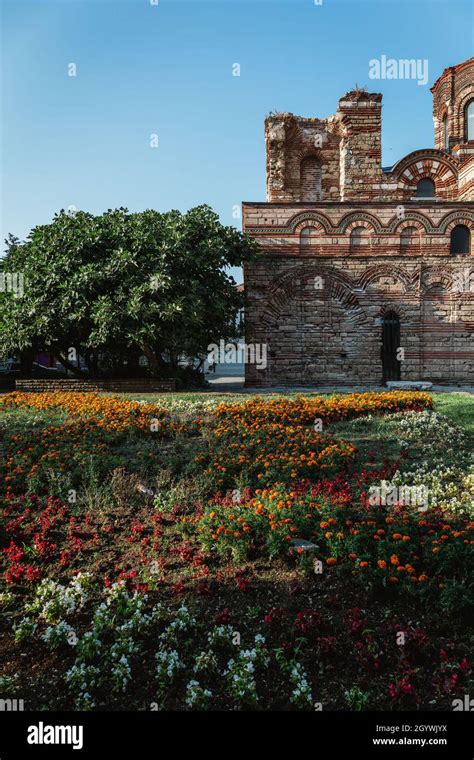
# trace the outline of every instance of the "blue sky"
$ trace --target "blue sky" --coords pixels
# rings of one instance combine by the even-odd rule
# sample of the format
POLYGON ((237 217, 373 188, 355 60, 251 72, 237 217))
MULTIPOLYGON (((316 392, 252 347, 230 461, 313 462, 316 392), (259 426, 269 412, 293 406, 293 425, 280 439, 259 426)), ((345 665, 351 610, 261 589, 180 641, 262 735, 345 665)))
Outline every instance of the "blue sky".
POLYGON ((473 3, 469 0, 324 0, 320 6, 312 0, 158 0, 82 0, 2 0, 2 163, 1 236, 11 232, 23 239, 32 226, 50 221, 55 211, 71 206, 97 213, 121 205, 133 210, 177 208, 183 210, 207 202, 219 213, 222 223, 241 226, 232 209, 242 201, 265 201, 264 116, 271 110, 291 111, 299 115, 324 117, 336 111, 338 98, 358 84, 383 93, 383 165, 390 165, 408 152, 434 144, 430 87, 443 69, 473 55, 473 3), (382 57, 428 59, 428 85, 422 86, 411 80, 369 80, 369 60, 382 57), (159 148, 150 148, 150 135, 158 134, 159 148), (77 65, 76 77, 68 77, 68 64, 77 65), (232 76, 232 65, 240 63, 240 77, 232 76))

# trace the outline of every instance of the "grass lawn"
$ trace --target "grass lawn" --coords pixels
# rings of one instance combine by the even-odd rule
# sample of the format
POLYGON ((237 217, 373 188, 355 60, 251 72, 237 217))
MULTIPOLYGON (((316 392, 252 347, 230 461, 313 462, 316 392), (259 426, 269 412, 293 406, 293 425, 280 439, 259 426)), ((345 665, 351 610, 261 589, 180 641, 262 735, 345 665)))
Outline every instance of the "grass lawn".
POLYGON ((472 436, 474 435, 474 394, 464 393, 440 393, 434 394, 435 408, 437 411, 449 417, 455 423, 461 427, 472 436))
POLYGON ((205 392, 138 396, 9 394, 0 397, 0 431, 3 435, 0 541, 0 696, 24 698, 29 709, 195 709, 356 710, 451 709, 452 701, 474 690, 470 626, 474 597, 472 571, 474 496, 474 397, 468 394, 380 393, 323 396, 294 394, 254 396, 205 392))

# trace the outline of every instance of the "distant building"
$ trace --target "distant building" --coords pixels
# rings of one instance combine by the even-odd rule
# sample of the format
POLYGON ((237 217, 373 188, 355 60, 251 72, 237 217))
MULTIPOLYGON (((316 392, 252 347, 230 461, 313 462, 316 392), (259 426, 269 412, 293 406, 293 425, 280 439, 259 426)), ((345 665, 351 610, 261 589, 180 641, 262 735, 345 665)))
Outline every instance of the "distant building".
MULTIPOLYGON (((264 258, 244 265, 247 342, 268 344, 267 369, 257 370, 253 364, 246 365, 246 382, 251 385, 379 384, 390 379, 429 380, 441 383, 473 383, 474 374, 474 108, 474 58, 445 70, 432 87, 435 147, 414 151, 389 168, 381 168, 382 94, 353 90, 340 99, 336 114, 325 119, 298 117, 286 112, 268 116, 265 122, 267 169, 267 202, 243 204, 243 227, 260 245, 264 258)), ((400 115, 400 129, 410 129, 409 116, 400 115)))

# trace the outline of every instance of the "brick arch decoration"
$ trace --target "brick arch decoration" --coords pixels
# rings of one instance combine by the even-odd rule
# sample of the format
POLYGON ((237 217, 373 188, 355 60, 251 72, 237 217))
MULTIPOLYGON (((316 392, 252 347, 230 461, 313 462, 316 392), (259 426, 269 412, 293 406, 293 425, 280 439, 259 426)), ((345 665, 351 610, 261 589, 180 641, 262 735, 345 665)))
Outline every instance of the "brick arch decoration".
MULTIPOLYGON (((381 224, 373 215, 356 212, 352 212, 344 217, 338 226, 334 226, 330 219, 320 212, 316 211, 299 212, 290 219, 286 225, 270 227, 250 226, 245 231, 250 234, 264 234, 268 233, 277 234, 293 234, 305 226, 312 226, 313 223, 320 224, 325 234, 332 235, 342 235, 350 225, 357 226, 365 226, 364 222, 372 223, 376 233, 385 233, 392 234, 396 232, 399 226, 406 222, 418 222, 428 234, 446 234, 446 229, 451 220, 455 220, 453 224, 466 224, 473 231, 474 223, 474 213, 463 209, 461 217, 458 211, 450 212, 440 220, 438 226, 434 226, 428 217, 417 211, 407 210, 403 218, 393 217, 385 228, 381 224)), ((403 206, 403 202, 397 205, 403 206)))
POLYGON ((350 235, 353 230, 361 227, 370 232, 373 232, 373 226, 368 221, 364 220, 359 220, 355 219, 346 226, 345 231, 346 235, 350 235))
POLYGON ((465 109, 469 102, 474 99, 474 84, 468 84, 458 95, 458 99, 456 105, 456 111, 457 123, 459 126, 459 137, 462 143, 464 142, 466 133, 465 114, 465 109))
POLYGON ((434 148, 428 148, 411 152, 402 158, 392 167, 391 173, 396 180, 401 177, 405 171, 417 163, 425 161, 438 162, 449 169, 455 174, 457 174, 459 163, 457 159, 441 150, 434 148))
POLYGON ((320 252, 321 247, 319 244, 319 239, 321 232, 324 232, 321 225, 318 222, 312 221, 310 222, 304 222, 299 225, 296 232, 301 253, 310 251, 311 255, 320 252), (307 229, 311 232, 305 237, 303 234, 307 229))
POLYGON ((260 321, 262 325, 269 327, 278 321, 281 312, 288 300, 296 300, 300 289, 300 281, 312 279, 319 275, 326 284, 324 291, 328 300, 334 301, 340 305, 347 311, 349 320, 358 325, 363 325, 366 321, 366 316, 354 291, 354 282, 349 276, 329 266, 318 263, 311 263, 294 267, 276 279, 270 288, 270 294, 263 307, 260 321))
POLYGON ((353 220, 346 228, 346 234, 349 239, 349 253, 354 254, 369 253, 372 249, 372 244, 373 228, 371 224, 365 220, 353 220), (360 228, 364 230, 364 233, 361 237, 361 239, 353 238, 352 235, 353 231, 360 228))
POLYGON ((408 226, 414 226, 423 234, 434 234, 437 230, 433 226, 429 218, 419 212, 407 210, 403 218, 394 217, 389 221, 386 231, 393 234, 397 232, 401 233, 402 229, 408 226))
POLYGON ((398 232, 400 236, 399 247, 400 253, 403 257, 409 250, 410 253, 419 255, 422 243, 422 239, 425 235, 425 229, 420 223, 414 220, 405 220, 398 228, 398 232), (414 230, 416 234, 410 235, 407 239, 404 235, 404 232, 408 230, 414 230))
POLYGON ((453 120, 452 115, 450 115, 449 107, 444 103, 441 107, 441 109, 436 118, 434 118, 435 132, 435 143, 436 141, 436 134, 438 131, 438 123, 441 136, 441 145, 445 148, 445 139, 444 120, 447 119, 448 131, 448 148, 451 141, 451 137, 453 133, 453 120))
POLYGON ((398 184, 401 189, 405 189, 413 195, 415 195, 418 182, 423 179, 430 179, 434 182, 436 196, 447 200, 456 198, 457 192, 457 173, 455 173, 448 167, 440 162, 429 159, 421 161, 421 168, 418 162, 408 167, 399 178, 398 184))
POLYGON ((474 212, 462 210, 462 212, 454 211, 448 213, 440 220, 437 231, 443 234, 449 234, 454 226, 460 225, 464 225, 468 227, 473 235, 474 233, 474 212))
MULTIPOLYGON (((319 163, 323 163, 323 155, 322 148, 314 143, 314 140, 304 133, 304 131, 300 124, 296 123, 287 129, 286 135, 285 146, 285 151, 288 162, 294 165, 299 165, 305 158, 315 158, 319 163)), ((328 135, 328 125, 321 119, 320 127, 316 124, 313 126, 317 129, 321 128, 319 132, 328 135)))
POLYGON ((309 158, 312 158, 321 163, 322 159, 321 148, 308 148, 308 146, 301 146, 301 148, 297 148, 293 149, 292 154, 292 159, 297 163, 301 164, 302 161, 309 158))
POLYGON ((441 286, 445 292, 452 292, 453 288, 453 271, 441 265, 437 265, 432 267, 427 267, 423 269, 421 277, 421 291, 428 294, 433 288, 441 286))
POLYGON ((304 136, 301 126, 298 125, 292 130, 291 135, 287 133, 287 138, 285 144, 285 169, 284 184, 285 188, 295 191, 300 189, 301 173, 301 164, 305 159, 312 158, 318 163, 322 170, 322 161, 321 152, 319 148, 310 147, 304 144, 304 136))
POLYGON ((445 117, 446 115, 448 119, 448 125, 449 123, 449 117, 450 119, 449 109, 447 105, 443 104, 439 113, 438 117, 437 117, 440 123, 442 123, 445 117))
POLYGON ((408 272, 401 268, 388 263, 386 264, 378 264, 367 268, 360 278, 359 277, 358 285, 365 290, 376 280, 381 276, 394 277, 402 284, 404 293, 412 291, 414 287, 413 279, 408 272))
POLYGON ((335 234, 346 234, 349 227, 352 229, 355 227, 362 226, 378 234, 383 233, 384 229, 382 224, 378 218, 371 214, 363 212, 354 211, 356 212, 351 212, 342 218, 338 226, 334 229, 335 234))
POLYGON ((472 256, 474 252, 474 224, 470 217, 473 215, 466 211, 462 217, 457 214, 457 212, 449 214, 442 220, 444 230, 444 234, 449 236, 454 228, 459 225, 466 226, 470 232, 470 250, 468 255, 472 256))
POLYGON ((312 228, 319 232, 326 232, 321 222, 315 219, 309 219, 311 220, 302 221, 298 223, 295 227, 293 231, 295 235, 301 236, 302 231, 307 228, 312 228))
POLYGON ((286 227, 276 228, 273 230, 284 233, 289 231, 294 234, 300 225, 307 226, 309 222, 319 223, 326 234, 333 232, 333 227, 330 219, 320 212, 312 211, 308 211, 306 212, 300 212, 288 220, 286 227))
POLYGON ((401 322, 408 322, 410 317, 408 312, 405 306, 397 301, 387 301, 381 306, 376 315, 377 319, 378 318, 384 319, 385 315, 391 312, 397 314, 401 322))

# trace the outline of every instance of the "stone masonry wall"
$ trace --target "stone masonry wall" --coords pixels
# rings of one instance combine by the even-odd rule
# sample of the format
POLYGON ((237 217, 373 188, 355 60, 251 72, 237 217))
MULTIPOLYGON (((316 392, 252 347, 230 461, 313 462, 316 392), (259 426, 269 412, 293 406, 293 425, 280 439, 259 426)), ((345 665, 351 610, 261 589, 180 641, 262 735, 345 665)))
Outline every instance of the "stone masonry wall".
POLYGON ((465 108, 467 104, 474 96, 474 57, 458 65, 447 68, 431 88, 433 95, 433 117, 435 133, 435 147, 441 150, 445 149, 443 119, 446 114, 448 119, 449 149, 465 142, 465 108))
POLYGON ((15 390, 25 392, 103 392, 126 393, 170 392, 175 390, 175 380, 170 380, 145 379, 102 380, 60 379, 19 379, 15 381, 15 390))
POLYGON ((247 342, 267 343, 268 363, 265 371, 248 364, 246 371, 247 385, 333 385, 355 384, 380 385, 382 378, 382 317, 390 310, 401 316, 401 347, 406 351, 401 366, 401 378, 408 380, 426 379, 439 383, 472 383, 474 376, 474 256, 451 256, 449 252, 449 232, 456 222, 462 221, 474 229, 474 212, 459 204, 423 206, 412 203, 404 208, 404 218, 398 219, 391 204, 351 204, 331 203, 296 208, 290 204, 272 204, 270 215, 269 204, 244 204, 244 229, 260 242, 263 258, 245 267, 247 342), (350 245, 350 230, 361 225, 367 230, 368 244, 354 252, 350 245), (414 240, 402 253, 401 232, 409 226, 417 230, 414 240), (316 234, 300 246, 300 234, 310 224, 316 234))

